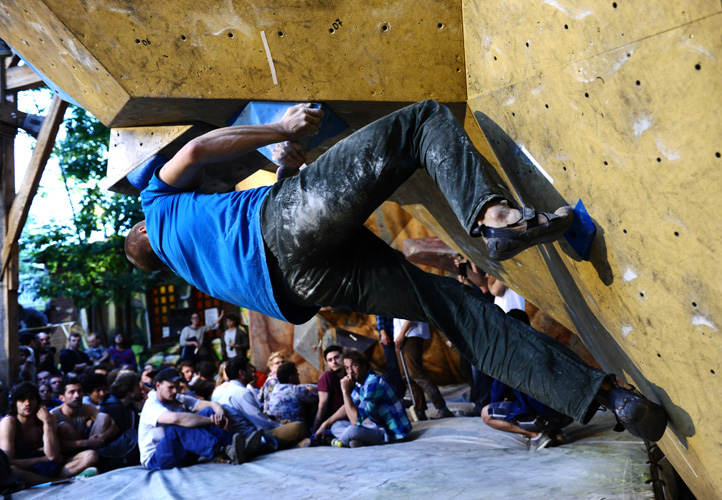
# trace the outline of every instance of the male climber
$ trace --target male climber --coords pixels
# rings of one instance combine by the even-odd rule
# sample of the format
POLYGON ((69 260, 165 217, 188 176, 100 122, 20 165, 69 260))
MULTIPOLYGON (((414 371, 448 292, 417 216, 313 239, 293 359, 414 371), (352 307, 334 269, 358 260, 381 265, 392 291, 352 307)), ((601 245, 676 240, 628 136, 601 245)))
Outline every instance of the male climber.
POLYGON ((126 238, 126 255, 137 267, 150 271, 166 266, 209 295, 298 325, 308 320, 323 306, 343 307, 357 312, 428 322, 444 333, 467 359, 485 373, 586 424, 601 404, 611 409, 628 432, 654 442, 663 435, 667 420, 666 411, 637 393, 617 386, 614 376, 590 367, 563 345, 485 303, 480 296, 453 279, 424 273, 362 226, 366 218, 419 168, 424 168, 440 188, 465 231, 472 236, 484 236, 490 257, 502 261, 536 244, 551 242, 561 237, 573 219, 571 207, 563 207, 550 214, 514 207, 488 175, 490 165, 477 151, 447 108, 429 100, 404 108, 369 125, 336 144, 309 167, 298 171, 306 155, 293 141, 317 133, 323 112, 303 104, 290 108, 279 122, 265 125, 220 128, 188 142, 168 163, 157 169, 141 198, 146 220, 135 225, 126 238), (221 194, 203 194, 197 191, 206 165, 236 159, 264 145, 288 142, 275 185, 221 194))

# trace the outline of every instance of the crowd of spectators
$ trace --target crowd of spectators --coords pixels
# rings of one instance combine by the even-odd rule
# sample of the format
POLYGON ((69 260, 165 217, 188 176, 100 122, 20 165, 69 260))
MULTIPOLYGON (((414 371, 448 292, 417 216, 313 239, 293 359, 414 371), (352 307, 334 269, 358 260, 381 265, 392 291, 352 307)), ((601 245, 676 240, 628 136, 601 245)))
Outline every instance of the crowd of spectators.
MULTIPOLYGON (((79 333, 72 333, 57 357, 49 347, 46 332, 21 339, 19 383, 12 388, 7 413, 0 422, 0 451, 17 485, 30 486, 76 476, 90 476, 120 467, 141 465, 149 470, 188 466, 203 460, 239 464, 256 456, 294 447, 323 446, 356 447, 391 443, 406 439, 412 427, 405 408, 416 406, 417 414, 424 415, 424 393, 428 394, 442 419, 453 415, 421 364, 421 347, 426 325, 387 318, 377 318, 382 345, 390 347, 387 359, 394 371, 377 374, 363 353, 331 344, 322 353, 327 366, 316 384, 301 383, 298 368, 281 352, 270 353, 265 374, 248 361, 248 332, 237 316, 227 315, 220 358, 209 358, 203 348, 208 327, 200 325, 199 316, 193 313, 190 326, 183 330, 178 363, 139 367, 135 353, 122 333, 114 336, 112 347, 104 348, 99 334, 88 334, 86 349, 79 333), (403 400, 408 386, 411 402, 403 400)), ((501 396, 473 412, 494 428, 525 435, 536 449, 551 442, 550 424, 560 428, 568 423, 565 417, 547 411, 525 396, 500 386, 495 389, 501 396), (519 424, 518 415, 531 407, 536 412, 533 423, 519 424)))

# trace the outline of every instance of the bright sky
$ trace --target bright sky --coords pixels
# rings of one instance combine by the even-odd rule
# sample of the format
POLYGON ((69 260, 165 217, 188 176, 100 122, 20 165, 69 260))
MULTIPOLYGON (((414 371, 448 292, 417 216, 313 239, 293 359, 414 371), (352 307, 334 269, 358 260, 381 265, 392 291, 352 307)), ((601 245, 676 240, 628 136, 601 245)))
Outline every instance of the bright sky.
MULTIPOLYGON (((57 160, 51 158, 48 162, 42 177, 38 193, 33 200, 27 225, 31 228, 48 224, 53 219, 57 221, 69 220, 73 217, 69 199, 64 186, 57 160)), ((25 173, 30 161, 36 140, 21 129, 16 136, 15 145, 15 179, 16 193, 20 189, 25 173)), ((19 95, 18 107, 22 112, 44 115, 52 99, 52 92, 48 90, 41 92, 22 92, 19 95)), ((64 136, 64 129, 61 125, 58 137, 64 136)))

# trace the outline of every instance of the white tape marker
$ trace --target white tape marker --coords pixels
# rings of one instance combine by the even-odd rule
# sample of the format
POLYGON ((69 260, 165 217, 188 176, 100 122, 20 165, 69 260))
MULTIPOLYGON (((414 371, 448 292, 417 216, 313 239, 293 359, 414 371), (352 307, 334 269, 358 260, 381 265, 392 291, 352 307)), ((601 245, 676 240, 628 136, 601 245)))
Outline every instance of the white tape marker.
POLYGON ((270 67, 273 81, 274 85, 278 85, 278 82, 275 68, 265 33, 265 31, 261 31, 260 33, 266 53, 268 62, 270 67))

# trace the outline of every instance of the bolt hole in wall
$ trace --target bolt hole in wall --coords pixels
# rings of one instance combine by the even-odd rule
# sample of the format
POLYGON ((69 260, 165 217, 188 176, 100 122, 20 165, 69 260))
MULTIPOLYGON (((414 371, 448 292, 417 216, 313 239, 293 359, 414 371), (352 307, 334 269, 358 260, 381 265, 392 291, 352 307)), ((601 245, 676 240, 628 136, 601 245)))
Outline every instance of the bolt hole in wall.
POLYGON ((699 71, 701 70, 701 66, 700 64, 696 64, 695 67, 696 70, 699 71))
POLYGON ((284 35, 284 34, 282 31, 278 31, 277 35, 279 36, 277 37, 283 37, 284 35))
POLYGON ((228 35, 229 38, 234 38, 234 34, 231 32, 229 32, 228 35))
POLYGON ((442 29, 444 27, 443 23, 438 23, 437 26, 438 29, 442 29))

